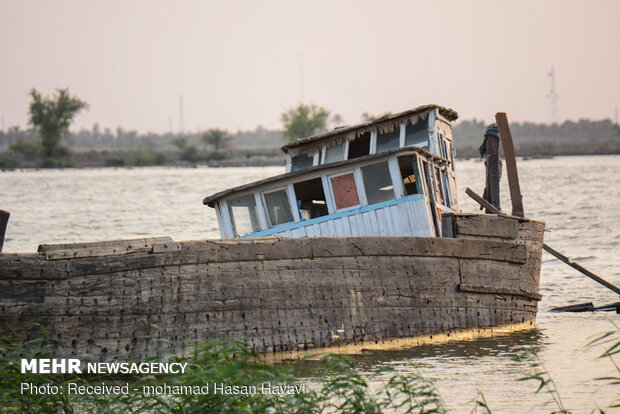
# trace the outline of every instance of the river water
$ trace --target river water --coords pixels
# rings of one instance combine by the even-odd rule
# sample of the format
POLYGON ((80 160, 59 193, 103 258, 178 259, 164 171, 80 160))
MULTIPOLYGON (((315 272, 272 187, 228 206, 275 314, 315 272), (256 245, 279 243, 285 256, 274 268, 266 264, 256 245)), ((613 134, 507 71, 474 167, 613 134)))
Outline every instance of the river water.
MULTIPOLYGON (((620 316, 610 312, 586 313, 550 313, 552 307, 585 302, 601 305, 618 301, 618 296, 544 252, 541 275, 541 300, 535 329, 495 338, 430 345, 402 351, 369 353, 355 357, 357 368, 366 375, 387 364, 402 374, 416 370, 435 383, 451 412, 470 412, 473 400, 481 390, 492 412, 549 412, 559 409, 545 390, 536 395, 537 382, 516 380, 537 371, 530 365, 535 361, 541 362, 553 379, 565 408, 580 413, 605 407, 619 396, 618 386, 610 386, 594 378, 618 374, 609 359, 597 359, 603 348, 589 349, 585 346, 591 337, 613 329, 613 323, 620 326, 620 316), (514 359, 529 351, 535 351, 538 357, 520 361, 514 359)), ((169 235, 176 240, 219 238, 215 212, 201 203, 202 197, 227 188, 281 173, 283 167, 241 168, 182 168, 155 167, 145 168, 42 170, 0 172, 0 208, 11 212, 4 252, 35 252, 39 243, 72 242, 169 235)), ((615 284, 620 286, 620 156, 592 156, 588 157, 563 157, 519 161, 518 165, 526 215, 546 222, 545 242, 576 260, 585 267, 615 284)), ((484 183, 484 166, 477 159, 457 162, 461 207, 463 211, 478 211, 477 206, 464 192, 466 185, 481 194, 484 183)), ((502 182, 502 208, 511 211, 505 177, 502 182)), ((385 376, 372 380, 372 387, 379 387, 385 376)))

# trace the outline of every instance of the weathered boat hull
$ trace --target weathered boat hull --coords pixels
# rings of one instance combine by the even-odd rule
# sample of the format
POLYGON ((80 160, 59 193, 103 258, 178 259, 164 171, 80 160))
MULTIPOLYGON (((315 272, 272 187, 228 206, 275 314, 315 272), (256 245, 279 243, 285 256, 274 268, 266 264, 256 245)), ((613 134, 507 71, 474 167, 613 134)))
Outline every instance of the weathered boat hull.
POLYGON ((390 339, 532 321, 536 316, 544 223, 523 219, 500 218, 496 216, 456 214, 443 217, 445 232, 455 237, 374 237, 212 240, 179 242, 164 239, 41 247, 38 254, 0 254, 0 320, 4 329, 12 329, 26 339, 42 335, 36 324, 42 324, 59 356, 89 353, 99 358, 142 357, 163 352, 181 353, 212 337, 229 337, 249 343, 257 352, 285 351, 390 339), (154 338, 170 340, 164 346, 154 338))

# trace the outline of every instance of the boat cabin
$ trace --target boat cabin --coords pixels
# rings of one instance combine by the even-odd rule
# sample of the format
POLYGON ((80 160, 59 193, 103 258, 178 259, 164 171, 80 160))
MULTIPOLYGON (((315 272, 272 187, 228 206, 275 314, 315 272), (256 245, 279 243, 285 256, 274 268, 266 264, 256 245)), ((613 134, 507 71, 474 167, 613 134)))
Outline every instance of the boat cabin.
POLYGON ((452 142, 451 122, 457 119, 457 113, 450 109, 435 105, 427 105, 350 127, 339 128, 314 136, 300 139, 281 148, 286 154, 286 173, 223 191, 205 198, 202 203, 215 209, 222 238, 278 236, 289 237, 403 236, 441 236, 441 216, 443 212, 459 212, 456 176, 454 172, 455 151, 452 142))

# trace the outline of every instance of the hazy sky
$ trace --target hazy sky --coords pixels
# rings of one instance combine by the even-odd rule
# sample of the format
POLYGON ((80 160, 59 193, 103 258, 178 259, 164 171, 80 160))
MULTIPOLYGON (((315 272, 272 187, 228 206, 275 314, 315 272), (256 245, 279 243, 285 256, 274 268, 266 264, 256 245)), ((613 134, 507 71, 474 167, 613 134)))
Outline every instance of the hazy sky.
POLYGON ((362 113, 396 112, 431 102, 455 108, 463 119, 474 117, 490 121, 496 111, 507 111, 511 120, 549 121, 549 69, 555 65, 560 119, 613 118, 620 103, 620 1, 293 1, 132 1, 27 1, 0 0, 0 113, 5 129, 14 125, 26 126, 29 89, 34 87, 46 94, 64 86, 90 104, 90 110, 76 117, 76 126, 90 128, 95 121, 104 127, 166 132, 171 120, 174 131, 179 129, 179 95, 183 96, 185 130, 218 126, 233 130, 280 126, 280 113, 300 101, 316 103, 342 115, 348 125, 359 121, 362 113))

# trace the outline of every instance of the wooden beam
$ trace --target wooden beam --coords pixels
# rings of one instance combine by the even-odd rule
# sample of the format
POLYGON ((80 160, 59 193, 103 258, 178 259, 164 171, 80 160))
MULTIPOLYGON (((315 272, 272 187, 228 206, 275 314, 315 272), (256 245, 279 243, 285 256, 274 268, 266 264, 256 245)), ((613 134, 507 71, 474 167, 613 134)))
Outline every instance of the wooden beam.
POLYGON ((543 248, 549 253, 563 262, 574 268, 579 271, 583 274, 620 295, 620 288, 619 288, 593 273, 584 268, 577 263, 572 261, 567 257, 558 252, 547 245, 543 243, 543 248))
POLYGON ((467 187, 465 191, 467 195, 468 195, 477 202, 489 212, 492 213, 497 214, 501 216, 507 216, 503 212, 488 202, 488 201, 481 197, 468 187, 467 187))
POLYGON ((10 215, 10 213, 9 212, 4 210, 0 210, 0 253, 2 252, 6 231, 7 226, 10 215))
MULTIPOLYGON (((602 278, 584 268, 578 264, 572 261, 567 257, 558 252, 549 246, 543 243, 543 249, 561 261, 576 269, 586 276, 606 287, 620 295, 620 288, 608 282, 602 278)), ((481 205, 494 213, 506 216, 501 211, 497 209, 469 188, 466 188, 466 193, 481 205)))
POLYGON ((554 312, 581 312, 592 311, 596 310, 592 302, 589 302, 585 303, 579 304, 553 308, 549 311, 554 312))
POLYGON ((506 161, 506 166, 510 192, 512 205, 512 216, 524 217, 524 212, 519 182, 514 148, 511 134, 506 114, 502 112, 498 112, 495 116, 501 139, 501 144, 503 148, 506 161))

